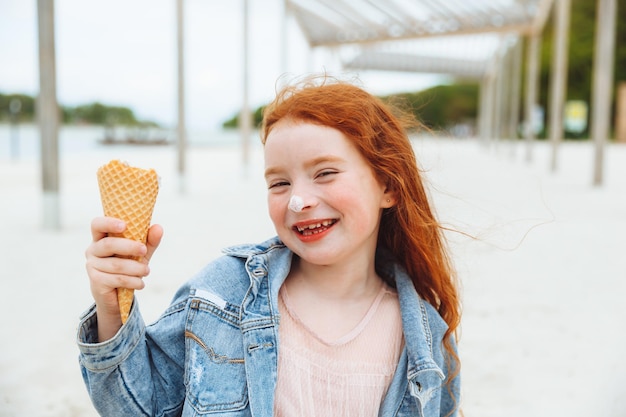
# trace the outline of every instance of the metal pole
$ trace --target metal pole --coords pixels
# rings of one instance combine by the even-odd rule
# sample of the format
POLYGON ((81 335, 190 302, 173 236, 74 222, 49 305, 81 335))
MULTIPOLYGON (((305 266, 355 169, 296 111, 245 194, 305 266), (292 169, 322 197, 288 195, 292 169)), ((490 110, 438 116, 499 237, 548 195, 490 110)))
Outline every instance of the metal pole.
POLYGON ((592 121, 592 135, 595 145, 595 151, 593 185, 601 185, 603 180, 603 167, 605 142, 609 134, 611 111, 611 100, 613 96, 613 70, 614 62, 617 6, 615 0, 598 0, 597 13, 595 47, 593 70, 592 121))
POLYGON ((622 143, 626 143, 626 82, 620 81, 616 87, 617 90, 615 96, 616 105, 615 124, 615 138, 616 142, 622 143))
POLYGON ((499 136, 500 141, 508 140, 510 135, 510 125, 511 103, 512 105, 511 98, 512 88, 511 81, 512 57, 512 47, 510 44, 506 47, 506 51, 503 57, 501 68, 501 86, 500 88, 501 100, 500 104, 502 108, 500 117, 501 119, 501 128, 500 126, 501 133, 499 136))
POLYGON ((550 84, 551 90, 550 97, 551 101, 550 110, 550 139, 552 146, 551 171, 556 171, 557 167, 557 158, 558 148, 563 136, 563 116, 564 102, 566 97, 567 75, 568 49, 568 36, 571 4, 571 0, 556 0, 555 7, 555 20, 553 46, 553 59, 550 84))
POLYGON ((504 131, 503 126, 503 113, 504 115, 503 106, 505 102, 504 97, 503 98, 505 83, 504 78, 505 62, 507 55, 507 51, 502 51, 502 49, 498 55, 494 83, 494 93, 495 97, 494 102, 494 124, 492 138, 492 143, 496 150, 499 142, 501 140, 504 131))
POLYGON ((249 19, 248 0, 244 0, 243 3, 243 82, 243 90, 242 107, 240 115, 240 123, 242 146, 242 154, 244 166, 247 166, 249 161, 249 145, 252 124, 249 106, 249 83, 248 79, 249 65, 249 50, 248 39, 249 19))
POLYGON ((483 120, 484 133, 482 134, 483 140, 482 139, 483 146, 488 147, 494 139, 495 123, 495 91, 496 77, 495 70, 492 69, 485 74, 482 83, 482 89, 484 89, 484 122, 483 120))
POLYGON ((178 117, 177 128, 178 169, 179 177, 179 191, 184 192, 186 188, 185 186, 186 160, 186 138, 185 103, 184 57, 184 0, 176 0, 177 32, 177 85, 178 89, 177 94, 178 98, 177 119, 178 117))
POLYGON ((532 145, 535 139, 535 135, 533 123, 534 119, 535 108, 537 104, 537 100, 539 83, 539 75, 540 45, 540 35, 534 34, 528 38, 527 59, 526 97, 525 106, 525 132, 524 130, 526 145, 526 162, 532 162, 532 145))
POLYGON ((11 128, 11 156, 12 160, 17 160, 19 156, 19 119, 21 108, 21 101, 17 98, 13 98, 9 104, 9 109, 11 128))
POLYGON ((510 75, 511 71, 511 46, 507 44, 502 60, 500 70, 500 86, 499 88, 501 112, 500 116, 501 120, 500 125, 500 133, 498 137, 501 141, 509 138, 510 130, 511 84, 511 79, 510 75))
POLYGON ((517 36, 511 52, 511 87, 510 120, 509 129, 511 145, 510 149, 511 153, 511 156, 514 156, 517 144, 519 122, 521 77, 521 64, 522 42, 520 37, 517 36))
POLYGON ((488 117, 488 96, 489 92, 488 85, 488 75, 484 73, 480 81, 479 94, 479 108, 477 120, 478 133, 477 135, 482 143, 485 143, 488 137, 487 127, 488 117))
MULTIPOLYGON (((486 115, 485 124, 485 139, 484 144, 487 146, 493 143, 495 136, 495 121, 496 113, 495 109, 496 101, 496 93, 497 71, 496 67, 497 63, 494 61, 490 69, 487 73, 485 79, 485 96, 486 104, 485 117, 486 115)), ((496 61, 499 58, 495 57, 496 61)))
POLYGON ((499 57, 499 51, 497 51, 490 59, 486 66, 481 82, 481 132, 482 142, 484 146, 488 146, 494 137, 495 123, 494 125, 495 113, 495 96, 497 72, 497 68, 499 57))
POLYGON ((60 229, 59 190, 59 168, 58 137, 59 111, 56 94, 56 74, 55 51, 54 22, 54 0, 37 0, 38 14, 39 62, 39 75, 40 87, 37 105, 38 120, 41 140, 41 167, 43 194, 43 228, 56 230, 60 229))

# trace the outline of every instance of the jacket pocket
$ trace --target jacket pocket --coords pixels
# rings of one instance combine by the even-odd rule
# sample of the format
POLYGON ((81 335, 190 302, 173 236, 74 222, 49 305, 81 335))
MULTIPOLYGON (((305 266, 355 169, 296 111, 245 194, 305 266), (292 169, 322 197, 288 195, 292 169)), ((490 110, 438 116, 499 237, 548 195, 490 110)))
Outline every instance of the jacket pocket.
POLYGON ((242 336, 238 323, 238 308, 228 304, 220 304, 194 297, 191 302, 185 333, 185 347, 186 351, 185 372, 186 398, 189 403, 199 414, 215 413, 242 410, 248 403, 242 336))

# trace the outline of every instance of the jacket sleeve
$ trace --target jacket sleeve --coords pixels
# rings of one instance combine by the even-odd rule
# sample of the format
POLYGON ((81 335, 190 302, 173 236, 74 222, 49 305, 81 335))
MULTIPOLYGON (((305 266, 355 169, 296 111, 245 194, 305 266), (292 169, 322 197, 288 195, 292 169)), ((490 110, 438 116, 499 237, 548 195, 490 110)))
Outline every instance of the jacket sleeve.
POLYGON ((173 303, 154 325, 146 327, 135 300, 128 320, 113 338, 101 343, 97 343, 97 318, 94 305, 82 316, 78 330, 79 361, 84 381, 95 408, 102 416, 175 416, 181 414, 185 395, 184 382, 184 333, 186 302, 184 299, 173 303))
POLYGON ((460 362, 458 358, 458 354, 456 342, 456 338, 451 335, 451 341, 455 356, 453 356, 443 348, 442 352, 445 359, 444 362, 446 377, 441 393, 440 416, 443 417, 455 417, 459 415, 460 409, 461 396, 460 387, 461 382, 460 369, 460 362))

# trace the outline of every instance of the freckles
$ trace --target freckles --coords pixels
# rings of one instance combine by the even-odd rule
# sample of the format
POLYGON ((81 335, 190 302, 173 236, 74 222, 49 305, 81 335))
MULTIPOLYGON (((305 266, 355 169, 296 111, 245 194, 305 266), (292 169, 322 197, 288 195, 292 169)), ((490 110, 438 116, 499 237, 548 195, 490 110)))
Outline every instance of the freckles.
POLYGON ((270 197, 268 200, 268 210, 271 220, 277 225, 282 222, 285 217, 285 212, 287 208, 287 203, 283 203, 280 199, 270 197))
POLYGON ((333 204, 336 208, 345 213, 351 213, 351 222, 360 227, 363 227, 370 222, 372 217, 377 217, 379 212, 379 204, 374 191, 368 188, 348 187, 343 187, 334 193, 333 204))

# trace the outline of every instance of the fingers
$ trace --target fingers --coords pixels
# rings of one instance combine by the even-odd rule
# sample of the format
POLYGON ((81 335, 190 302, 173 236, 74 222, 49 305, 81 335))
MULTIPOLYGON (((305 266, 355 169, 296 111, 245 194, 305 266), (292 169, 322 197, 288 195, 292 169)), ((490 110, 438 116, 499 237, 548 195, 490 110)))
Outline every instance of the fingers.
POLYGON ((143 280, 140 276, 135 276, 120 274, 112 274, 96 269, 92 269, 89 274, 91 287, 92 292, 97 302, 101 297, 105 297, 114 292, 119 288, 124 288, 136 290, 140 290, 144 288, 145 284, 143 280))
POLYGON ((112 256, 135 257, 141 257, 145 256, 146 250, 145 246, 140 242, 136 242, 129 239, 117 238, 109 235, 118 235, 126 230, 126 225, 122 220, 111 217, 98 217, 93 219, 91 225, 92 243, 87 250, 86 256, 107 257, 112 256))
POLYGON ((147 247, 145 244, 130 239, 119 237, 107 236, 93 242, 87 247, 86 258, 92 257, 104 258, 116 256, 121 257, 127 257, 139 259, 144 259, 147 253, 147 247))
POLYGON ((146 258, 147 246, 140 242, 120 237, 109 236, 114 233, 118 234, 124 231, 126 227, 123 221, 109 217, 98 217, 91 222, 91 229, 93 241, 87 248, 85 252, 86 266, 94 296, 107 294, 109 298, 116 288, 142 289, 144 285, 141 278, 149 274, 148 262, 146 258))
POLYGON ((89 277, 93 296, 98 304, 108 305, 114 307, 116 303, 116 288, 125 288, 137 290, 144 288, 144 283, 142 278, 148 275, 150 271, 148 264, 150 258, 159 245, 163 235, 163 228, 158 225, 151 226, 149 230, 146 244, 118 236, 126 229, 125 223, 121 220, 109 217, 98 217, 93 220, 91 224, 92 241, 85 251, 87 273, 89 277))
MULTIPOLYGON (((97 249, 88 254, 86 261, 86 268, 94 297, 107 296, 117 288, 144 289, 144 283, 142 278, 148 275, 150 270, 148 265, 144 258, 140 261, 130 258, 125 258, 117 256, 100 257, 93 254, 98 253, 97 249)), ((115 238, 106 238, 104 240, 121 239, 115 238)), ((98 242, 91 245, 98 247, 98 242)))
MULTIPOLYGON (((112 257, 101 258, 99 257, 91 257, 87 259, 86 266, 89 274, 92 279, 99 279, 104 282, 107 282, 108 287, 117 288, 121 286, 111 286, 110 281, 131 281, 127 278, 141 278, 147 276, 150 272, 147 262, 138 261, 130 258, 112 257), (102 279, 105 276, 109 276, 110 274, 111 278, 102 279)), ((121 285, 124 288, 136 288, 137 285, 143 285, 135 282, 129 286, 121 285)))
POLYGON ((91 225, 91 231, 92 237, 94 242, 99 240, 106 236, 110 233, 122 233, 126 229, 126 225, 122 220, 110 217, 97 217, 92 220, 91 225))
POLYGON ((139 290, 143 289, 145 285, 141 277, 146 276, 149 272, 148 264, 131 259, 115 257, 100 258, 92 256, 87 259, 86 265, 87 273, 89 277, 91 292, 95 302, 98 307, 98 314, 101 315, 115 317, 119 316, 119 306, 117 296, 117 288, 125 288, 139 290))

